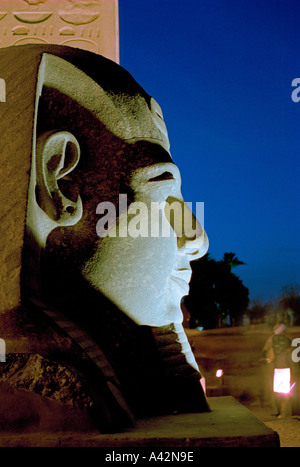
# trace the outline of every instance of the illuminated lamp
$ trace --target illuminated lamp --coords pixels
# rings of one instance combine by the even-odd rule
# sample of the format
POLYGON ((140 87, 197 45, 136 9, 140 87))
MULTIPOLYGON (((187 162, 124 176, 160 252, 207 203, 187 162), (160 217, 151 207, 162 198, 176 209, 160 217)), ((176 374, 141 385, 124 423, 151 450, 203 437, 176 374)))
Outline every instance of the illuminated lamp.
POLYGON ((291 373, 290 368, 275 368, 274 371, 273 386, 273 390, 275 393, 288 394, 290 393, 291 388, 290 383, 291 373))

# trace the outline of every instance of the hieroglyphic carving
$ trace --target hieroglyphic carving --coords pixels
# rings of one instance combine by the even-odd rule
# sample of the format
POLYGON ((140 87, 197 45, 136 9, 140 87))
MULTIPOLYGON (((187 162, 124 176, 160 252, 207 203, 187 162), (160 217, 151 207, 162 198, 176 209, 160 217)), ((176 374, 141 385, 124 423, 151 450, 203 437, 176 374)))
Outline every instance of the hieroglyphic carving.
POLYGON ((98 18, 100 13, 99 10, 99 5, 98 1, 93 3, 90 3, 86 5, 83 2, 79 7, 78 4, 72 5, 67 8, 61 10, 60 9, 58 13, 61 19, 67 23, 78 25, 88 24, 93 22, 98 18))
POLYGON ((48 1, 46 0, 23 0, 30 5, 36 5, 40 4, 45 3, 48 1))
POLYGON ((48 43, 48 41, 44 39, 40 38, 36 38, 31 36, 28 36, 28 37, 21 39, 16 40, 13 45, 17 45, 34 44, 43 44, 48 43))
POLYGON ((15 0, 0 0, 0 47, 30 43, 45 43, 67 45, 101 54, 119 63, 118 1, 119 0, 90 0, 89 2, 82 0, 15 0))
POLYGON ((20 26, 16 26, 16 27, 12 29, 13 36, 14 35, 28 35, 29 31, 30 30, 26 27, 20 26))
POLYGON ((75 35, 75 29, 70 27, 64 27, 59 30, 60 35, 71 36, 75 35))
POLYGON ((40 23, 47 20, 47 19, 51 17, 53 13, 51 12, 26 12, 28 11, 22 12, 23 11, 19 12, 12 12, 15 18, 16 19, 21 22, 26 23, 32 24, 36 23, 40 23))
POLYGON ((92 52, 96 53, 98 52, 98 48, 96 43, 93 41, 86 39, 70 39, 61 43, 61 45, 65 45, 68 46, 82 49, 91 51, 92 52))

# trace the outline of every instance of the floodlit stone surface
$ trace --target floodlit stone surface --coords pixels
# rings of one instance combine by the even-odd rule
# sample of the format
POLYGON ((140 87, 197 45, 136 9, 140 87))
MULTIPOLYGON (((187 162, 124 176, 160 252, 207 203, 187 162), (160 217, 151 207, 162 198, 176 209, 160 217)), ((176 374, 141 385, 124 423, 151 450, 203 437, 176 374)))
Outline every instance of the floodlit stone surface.
MULTIPOLYGON (((185 205, 180 190, 180 174, 171 157, 167 132, 160 106, 136 82, 129 73, 115 63, 90 52, 57 46, 27 45, 0 50, 0 73, 7 85, 6 102, 0 105, 3 142, 1 185, 3 192, 1 203, 1 279, 0 298, 2 317, 7 330, 8 352, 15 353, 20 346, 24 354, 36 349, 36 372, 40 374, 43 358, 47 358, 53 385, 57 383, 50 365, 66 361, 83 372, 100 398, 98 416, 104 429, 116 429, 116 425, 131 426, 136 418, 175 412, 201 412, 209 410, 200 382, 200 373, 182 326, 181 297, 187 293, 191 271, 189 262, 205 254, 208 247, 207 236, 200 224, 192 217, 192 230, 187 230, 185 217, 180 218, 185 227, 179 236, 179 227, 167 210, 161 208, 160 219, 171 226, 171 235, 131 235, 132 221, 138 223, 129 207, 137 203, 150 210, 153 200, 163 206, 178 201, 178 207, 185 205), (96 228, 99 218, 96 207, 102 202, 108 202, 117 209, 116 230, 127 227, 127 235, 99 236, 96 228), (82 366, 82 358, 74 363, 74 355, 81 352, 94 368, 82 366), (120 195, 126 195, 127 204, 120 214, 120 195), (14 332, 22 337, 20 343, 9 339, 14 332), (77 350, 72 350, 62 335, 68 336, 77 350), (39 332, 44 340, 38 343, 39 332)), ((39 393, 34 383, 27 388, 39 393)), ((22 387, 22 377, 16 385, 22 387)))
POLYGON ((0 382, 5 382, 17 389, 22 389, 36 393, 54 400, 59 401, 67 405, 84 409, 91 407, 93 403, 91 396, 89 394, 87 384, 83 379, 76 375, 68 368, 62 364, 50 361, 37 354, 10 354, 7 359, 6 363, 1 365, 0 382))
MULTIPOLYGON (((0 446, 40 446, 51 447, 55 446, 70 447, 74 446, 81 447, 107 447, 116 449, 115 454, 119 455, 122 451, 117 448, 157 448, 162 450, 163 454, 167 455, 166 451, 180 452, 180 448, 188 448, 193 456, 193 461, 200 460, 203 456, 202 451, 194 449, 204 447, 271 447, 275 448, 280 446, 280 441, 277 433, 268 427, 258 419, 248 410, 231 397, 213 397, 208 400, 213 410, 209 413, 195 414, 183 414, 171 415, 140 420, 135 427, 126 431, 107 435, 100 435, 91 429, 87 430, 85 434, 79 434, 74 431, 61 429, 59 433, 54 433, 49 430, 45 429, 43 433, 33 432, 29 435, 20 433, 16 434, 1 433, 0 446)), ((104 455, 112 454, 112 449, 103 451, 104 455)), ((142 450, 138 449, 134 452, 145 455, 142 450)))

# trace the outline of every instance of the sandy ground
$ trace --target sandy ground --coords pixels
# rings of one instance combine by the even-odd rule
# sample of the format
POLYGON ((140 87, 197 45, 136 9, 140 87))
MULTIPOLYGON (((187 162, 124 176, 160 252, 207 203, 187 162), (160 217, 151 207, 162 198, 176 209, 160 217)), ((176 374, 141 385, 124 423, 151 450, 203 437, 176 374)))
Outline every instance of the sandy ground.
MULTIPOLYGON (((280 438, 281 447, 300 447, 300 377, 294 389, 293 410, 291 415, 278 417, 273 413, 272 404, 265 389, 264 372, 265 368, 261 361, 261 352, 265 342, 272 333, 271 329, 263 325, 253 325, 247 327, 218 329, 209 331, 186 330, 189 339, 201 371, 205 379, 208 395, 214 390, 224 391, 227 395, 232 395, 244 405, 259 419, 272 429, 277 432, 280 438), (216 376, 216 369, 223 369, 224 375, 222 383, 216 376)), ((300 327, 287 328, 287 335, 292 339, 300 336, 300 327)), ((298 364, 297 372, 300 373, 300 365, 298 364)))
POLYGON ((280 447, 300 447, 300 416, 291 416, 279 418, 273 415, 271 406, 261 406, 254 403, 243 403, 253 414, 270 428, 278 433, 280 440, 280 447))

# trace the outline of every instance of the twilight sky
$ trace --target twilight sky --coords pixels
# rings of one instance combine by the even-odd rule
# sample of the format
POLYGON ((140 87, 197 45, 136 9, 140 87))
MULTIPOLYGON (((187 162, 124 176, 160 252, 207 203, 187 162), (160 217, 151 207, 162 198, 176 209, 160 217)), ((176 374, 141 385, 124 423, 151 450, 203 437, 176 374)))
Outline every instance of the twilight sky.
POLYGON ((173 159, 181 170, 183 195, 188 202, 205 201, 205 227, 210 240, 210 255, 218 261, 226 251, 232 251, 248 265, 238 267, 235 271, 250 290, 250 298, 272 299, 277 296, 285 285, 300 283, 299 203, 300 147, 300 104, 292 101, 292 80, 300 77, 300 1, 293 0, 119 0, 120 30, 120 63, 161 105, 168 128, 173 159))
POLYGON ((182 174, 182 190, 185 200, 193 203, 205 201, 205 227, 210 240, 210 255, 218 261, 224 253, 232 251, 248 265, 238 267, 235 271, 250 291, 250 298, 272 299, 277 296, 285 285, 300 283, 299 201, 300 149, 300 104, 292 101, 292 80, 300 77, 300 4, 297 0, 119 0, 120 30, 120 62, 134 77, 161 105, 168 128, 172 155, 182 174))

